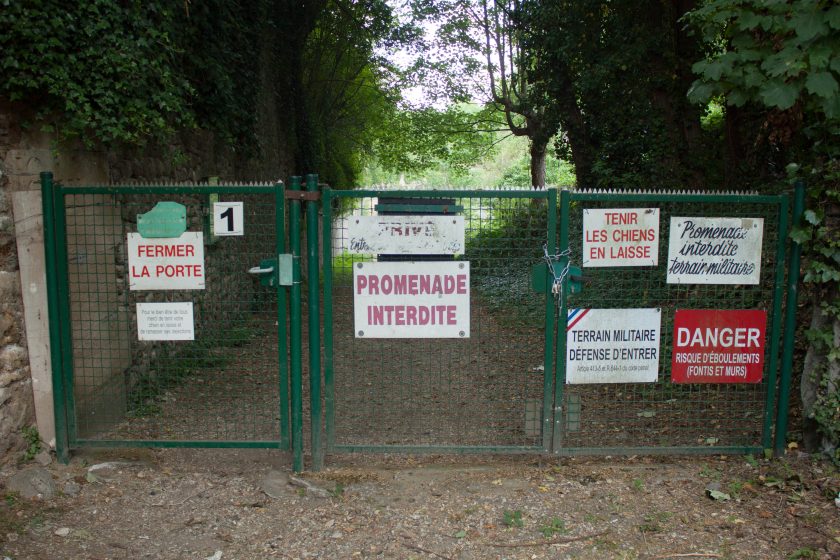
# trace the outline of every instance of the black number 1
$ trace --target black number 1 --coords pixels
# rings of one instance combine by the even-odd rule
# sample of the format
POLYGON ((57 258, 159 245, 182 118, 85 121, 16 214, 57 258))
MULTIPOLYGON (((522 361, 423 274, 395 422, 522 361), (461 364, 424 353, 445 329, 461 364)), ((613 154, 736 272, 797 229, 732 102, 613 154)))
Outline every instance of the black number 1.
POLYGON ((234 225, 233 208, 229 206, 224 212, 220 214, 220 218, 227 218, 227 231, 231 232, 234 231, 234 225))

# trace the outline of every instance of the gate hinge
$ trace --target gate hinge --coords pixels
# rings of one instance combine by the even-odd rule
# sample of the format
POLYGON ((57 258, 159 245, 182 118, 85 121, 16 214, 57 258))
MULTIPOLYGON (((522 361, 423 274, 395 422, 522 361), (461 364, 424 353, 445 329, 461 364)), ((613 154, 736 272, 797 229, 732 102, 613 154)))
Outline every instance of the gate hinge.
POLYGON ((293 200, 314 201, 320 200, 321 196, 321 193, 317 191, 307 191, 285 190, 285 198, 293 200))

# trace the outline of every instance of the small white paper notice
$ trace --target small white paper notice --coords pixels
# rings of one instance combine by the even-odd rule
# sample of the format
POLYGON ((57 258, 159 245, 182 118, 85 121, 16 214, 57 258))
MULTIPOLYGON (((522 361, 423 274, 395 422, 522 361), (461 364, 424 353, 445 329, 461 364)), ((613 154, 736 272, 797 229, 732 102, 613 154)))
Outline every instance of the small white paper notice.
POLYGON ((167 302, 163 303, 136 303, 138 339, 142 341, 173 340, 194 340, 193 302, 167 302))

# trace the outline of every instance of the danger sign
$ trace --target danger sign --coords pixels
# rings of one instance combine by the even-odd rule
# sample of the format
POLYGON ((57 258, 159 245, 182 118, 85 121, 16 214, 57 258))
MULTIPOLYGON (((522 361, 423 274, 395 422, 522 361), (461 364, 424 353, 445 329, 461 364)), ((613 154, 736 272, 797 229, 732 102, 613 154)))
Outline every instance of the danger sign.
POLYGON ((763 373, 766 319, 766 310, 676 310, 674 324, 672 363, 672 382, 678 383, 761 383, 763 373))
POLYGON ((427 261, 423 262, 374 262, 356 263, 353 270, 355 334, 356 338, 468 338, 470 334, 470 291, 469 262, 449 262, 427 261))
POLYGON ((583 267, 647 266, 658 266, 659 230, 659 208, 636 208, 634 209, 584 209, 583 214, 583 267))
POLYGON ((129 271, 129 285, 131 290, 188 290, 205 288, 205 277, 203 232, 184 232, 179 238, 145 238, 137 233, 129 233, 127 239, 129 271))

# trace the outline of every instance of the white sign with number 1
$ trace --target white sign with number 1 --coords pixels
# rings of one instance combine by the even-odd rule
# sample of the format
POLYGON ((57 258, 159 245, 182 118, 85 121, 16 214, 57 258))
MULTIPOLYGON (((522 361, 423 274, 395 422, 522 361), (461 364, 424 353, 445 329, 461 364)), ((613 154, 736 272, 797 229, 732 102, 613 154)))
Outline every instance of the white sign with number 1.
POLYGON ((243 202, 213 202, 213 233, 217 236, 240 236, 244 235, 244 219, 243 202))

